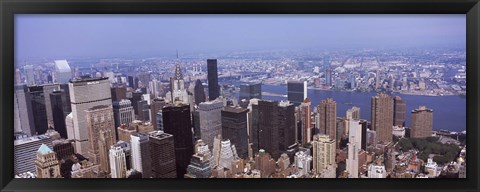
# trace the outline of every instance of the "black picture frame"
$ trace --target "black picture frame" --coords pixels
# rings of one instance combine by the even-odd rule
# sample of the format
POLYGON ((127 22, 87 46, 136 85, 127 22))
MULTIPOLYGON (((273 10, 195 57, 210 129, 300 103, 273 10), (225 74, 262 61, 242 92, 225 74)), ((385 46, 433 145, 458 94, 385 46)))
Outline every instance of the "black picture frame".
POLYGON ((478 167, 480 146, 478 145, 479 131, 479 90, 480 61, 479 57, 480 49, 480 4, 478 0, 247 0, 243 1, 229 0, 161 0, 85 0, 81 1, 73 0, 1 0, 0 5, 1 19, 0 23, 1 31, 0 100, 0 188, 4 191, 120 191, 263 191, 267 190, 274 191, 397 191, 415 190, 422 191, 480 191, 479 179, 480 165, 478 167), (467 92, 467 162, 467 179, 382 179, 378 180, 370 179, 218 179, 70 179, 13 179, 13 111, 14 49, 14 15, 27 13, 46 14, 183 14, 300 14, 466 14, 467 30, 467 77, 468 81, 467 92))

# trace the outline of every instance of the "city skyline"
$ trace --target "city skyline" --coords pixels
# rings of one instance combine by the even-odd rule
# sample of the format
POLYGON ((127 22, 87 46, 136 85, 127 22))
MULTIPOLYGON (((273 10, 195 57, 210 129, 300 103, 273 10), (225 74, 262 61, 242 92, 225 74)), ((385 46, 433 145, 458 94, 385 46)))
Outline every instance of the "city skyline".
POLYGON ((217 54, 222 52, 297 49, 334 49, 419 48, 446 47, 465 48, 466 30, 466 19, 465 15, 346 15, 57 15, 37 15, 33 14, 24 15, 20 14, 15 16, 15 57, 17 63, 34 58, 120 57, 118 56, 136 57, 174 56, 175 50, 179 49, 188 54, 217 54))

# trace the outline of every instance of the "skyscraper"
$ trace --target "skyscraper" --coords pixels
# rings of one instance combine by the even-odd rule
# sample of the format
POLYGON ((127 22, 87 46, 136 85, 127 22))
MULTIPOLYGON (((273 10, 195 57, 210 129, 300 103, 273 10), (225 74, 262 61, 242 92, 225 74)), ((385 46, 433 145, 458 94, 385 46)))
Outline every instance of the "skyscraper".
POLYGON ((119 84, 121 85, 116 85, 111 88, 112 101, 120 101, 126 99, 127 99, 126 94, 127 90, 125 85, 123 85, 119 84))
POLYGON ((332 81, 333 83, 332 76, 332 69, 328 69, 330 68, 326 69, 325 73, 326 85, 328 86, 332 86, 332 81))
POLYGON ((376 71, 375 82, 375 89, 377 89, 381 88, 381 84, 379 83, 381 83, 380 78, 380 70, 379 67, 376 71))
POLYGON ((248 110, 240 107, 236 107, 228 106, 221 111, 222 138, 229 139, 233 145, 235 145, 239 158, 246 159, 248 155, 248 146, 247 123, 247 114, 248 110))
POLYGON ((208 146, 200 139, 201 140, 197 140, 197 142, 195 146, 195 153, 192 157, 191 162, 187 169, 187 173, 184 178, 208 178, 212 175, 213 161, 213 157, 211 152, 208 146))
POLYGON ((261 87, 262 85, 261 83, 257 83, 255 84, 244 84, 240 85, 240 91, 239 100, 246 99, 244 100, 249 100, 254 98, 261 99, 262 99, 262 91, 261 87))
POLYGON ((149 82, 148 90, 149 94, 153 95, 154 98, 160 97, 161 89, 161 82, 155 79, 153 79, 153 80, 149 82))
POLYGON ((287 92, 288 100, 294 104, 295 106, 299 106, 307 97, 307 82, 305 81, 302 82, 298 81, 288 81, 287 84, 287 92))
MULTIPOLYGON (((123 99, 125 100, 115 101, 113 103, 113 110, 114 116, 115 128, 119 127, 123 124, 128 125, 135 119, 134 110, 131 104, 130 100, 123 99)), ((118 141, 118 133, 116 128, 115 131, 116 138, 118 141)))
POLYGON ((52 127, 54 123, 53 122, 53 116, 51 108, 51 104, 50 95, 53 91, 62 89, 59 84, 46 84, 41 86, 43 86, 43 93, 45 101, 46 112, 47 118, 47 123, 48 127, 52 127))
POLYGON ((222 135, 222 123, 221 112, 224 106, 223 101, 218 99, 201 103, 200 103, 197 110, 199 114, 200 126, 200 135, 202 140, 208 145, 213 147, 213 138, 217 135, 222 135))
MULTIPOLYGON (((30 94, 28 94, 27 87, 24 83, 19 85, 15 85, 15 92, 14 96, 16 96, 16 101, 15 101, 18 105, 18 111, 21 130, 23 132, 29 136, 32 136, 36 134, 33 118, 33 112, 31 109, 30 94)), ((18 130, 18 128, 15 129, 18 130)))
POLYGON ((218 82, 217 60, 218 59, 207 59, 207 67, 208 75, 207 73, 208 78, 208 82, 209 98, 210 101, 214 100, 220 96, 220 88, 218 82))
POLYGON ((360 108, 355 106, 347 110, 346 114, 346 118, 347 120, 351 119, 356 120, 360 120, 360 108))
POLYGON ((35 133, 38 134, 43 134, 47 131, 48 127, 47 110, 46 111, 45 97, 43 89, 45 87, 41 86, 30 86, 27 93, 30 97, 27 97, 28 102, 30 102, 31 106, 31 110, 33 114, 32 119, 33 117, 33 126, 35 129, 35 133))
MULTIPOLYGON (((85 110, 86 110, 95 106, 104 105, 110 105, 112 104, 110 88, 110 83, 107 78, 86 78, 80 79, 71 80, 69 84, 70 97, 71 101, 73 120, 73 133, 72 138, 69 134, 69 139, 75 139, 75 146, 77 153, 87 156, 87 151, 90 145, 89 142, 88 129, 85 118, 86 114, 85 110)), ((114 124, 112 124, 113 129, 114 124)))
POLYGON ((35 162, 37 178, 59 178, 61 177, 60 172, 60 164, 56 156, 56 153, 50 149, 47 145, 43 144, 39 147, 39 148, 36 153, 36 158, 35 162))
POLYGON ((297 151, 294 158, 294 162, 295 166, 299 169, 300 175, 298 176, 305 176, 310 172, 312 167, 311 166, 312 156, 308 153, 310 152, 301 151, 297 151))
POLYGON ((351 178, 358 178, 359 168, 359 153, 361 149, 362 141, 362 127, 359 120, 348 120, 349 128, 349 141, 347 145, 348 149, 348 156, 346 162, 346 168, 351 178))
POLYGON ((36 84, 34 72, 34 69, 33 65, 25 65, 24 68, 25 73, 26 77, 26 82, 28 86, 34 85, 36 84))
POLYGON ((132 168, 142 173, 142 177, 145 178, 149 178, 152 176, 151 155, 149 139, 149 135, 146 133, 136 133, 131 135, 132 159, 132 168))
POLYGON ((72 77, 72 74, 71 69, 67 61, 65 60, 55 60, 54 63, 55 63, 54 82, 57 83, 65 84, 69 82, 69 81, 72 77))
POLYGON ((257 130, 253 130, 258 137, 258 144, 257 148, 266 150, 274 159, 278 159, 283 152, 287 151, 289 147, 295 144, 295 112, 294 105, 288 102, 279 102, 259 100, 258 103, 258 126, 257 130))
POLYGON ((206 101, 206 97, 203 84, 202 83, 198 78, 195 83, 194 90, 194 100, 196 105, 198 105, 202 102, 204 102, 206 101))
POLYGON ((127 172, 125 154, 122 148, 118 146, 111 146, 109 152, 109 158, 111 173, 111 178, 126 178, 126 170, 127 172))
POLYGON ((113 111, 111 105, 100 105, 85 110, 86 122, 88 129, 88 134, 89 148, 88 152, 90 159, 88 159, 94 163, 99 164, 102 171, 107 174, 110 173, 109 156, 109 150, 112 145, 116 143, 114 125, 113 111))
POLYGON ((149 133, 150 149, 151 156, 152 178, 177 178, 176 163, 176 156, 174 143, 174 139, 173 135, 165 133, 162 131, 154 131, 149 133))
POLYGON ((392 141, 393 119, 393 102, 392 98, 388 95, 380 92, 377 96, 373 96, 371 102, 371 124, 372 130, 376 131, 379 142, 383 142, 384 145, 392 141))
POLYGON ((433 123, 433 111, 432 109, 428 109, 424 106, 420 106, 418 109, 412 110, 411 115, 410 136, 413 138, 418 138, 429 137, 432 135, 433 123))
POLYGON ((137 102, 138 117, 137 119, 141 121, 150 121, 150 106, 149 106, 147 101, 146 100, 142 100, 137 102))
POLYGON ((316 134, 318 135, 314 135, 312 144, 313 146, 312 151, 313 149, 313 168, 315 169, 315 173, 318 174, 322 173, 323 170, 327 168, 327 166, 336 164, 336 141, 332 139, 330 139, 328 135, 322 135, 316 134))
POLYGON ((157 97, 153 99, 150 106, 151 108, 151 117, 152 117, 151 121, 153 125, 155 130, 159 130, 157 114, 159 113, 166 104, 165 100, 163 98, 159 98, 157 97))
POLYGON ((320 134, 328 135, 330 139, 337 141, 336 113, 336 102, 331 98, 327 98, 326 100, 322 100, 318 106, 317 109, 319 116, 319 124, 320 134))
POLYGON ((175 148, 176 176, 180 178, 183 177, 186 172, 187 167, 193 154, 193 137, 191 121, 191 116, 190 109, 189 105, 179 103, 175 104, 170 104, 165 106, 162 111, 163 118, 164 132, 173 135, 175 144, 175 148))
POLYGON ((302 126, 301 125, 302 130, 301 134, 302 138, 302 144, 305 144, 310 142, 312 138, 312 133, 313 131, 311 117, 311 102, 309 98, 306 98, 300 105, 300 119, 302 126))
POLYGON ((399 126, 403 127, 405 126, 406 112, 406 105, 405 100, 402 100, 399 96, 395 96, 397 97, 394 97, 394 121, 393 125, 395 126, 399 126))
POLYGON ((180 65, 180 61, 178 58, 178 54, 177 57, 177 62, 175 66, 175 75, 170 80, 171 92, 167 93, 167 100, 174 102, 176 101, 181 102, 188 104, 189 102, 188 94, 185 85, 180 65))
POLYGON ((62 138, 68 138, 65 120, 69 112, 68 109, 67 98, 64 90, 56 90, 49 95, 50 99, 51 106, 49 106, 51 109, 53 116, 53 125, 56 131, 60 134, 62 138))

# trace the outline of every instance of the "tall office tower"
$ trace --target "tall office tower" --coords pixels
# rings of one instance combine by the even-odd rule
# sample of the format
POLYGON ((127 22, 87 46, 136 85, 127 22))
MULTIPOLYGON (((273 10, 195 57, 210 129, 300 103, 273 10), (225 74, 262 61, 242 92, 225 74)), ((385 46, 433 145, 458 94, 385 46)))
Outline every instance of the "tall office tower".
POLYGON ((351 119, 356 120, 360 120, 360 108, 355 106, 347 110, 346 115, 346 119, 349 120, 351 119))
POLYGON ((22 83, 21 79, 22 79, 20 71, 20 69, 16 68, 15 73, 15 85, 20 84, 22 83))
POLYGON ((346 169, 348 172, 350 177, 353 178, 358 178, 359 168, 359 153, 361 149, 362 137, 362 128, 360 122, 356 120, 350 120, 348 121, 349 125, 349 143, 347 144, 348 148, 348 156, 346 162, 346 169))
POLYGON ((55 63, 54 82, 57 83, 65 84, 69 82, 69 81, 72 77, 72 72, 70 67, 67 61, 65 60, 55 60, 54 63, 55 63))
POLYGON ((251 145, 252 151, 252 158, 253 156, 253 151, 257 151, 259 150, 258 146, 258 142, 259 134, 258 136, 259 131, 258 122, 258 103, 259 99, 251 99, 247 108, 249 111, 247 114, 248 127, 249 145, 251 145))
POLYGON ((131 101, 131 102, 134 109, 135 116, 136 115, 140 114, 138 112, 138 102, 141 101, 142 101, 142 95, 141 91, 137 90, 132 93, 132 97, 128 99, 131 101))
MULTIPOLYGON (((131 104, 131 101, 126 99, 122 99, 122 100, 113 102, 113 109, 114 117, 115 127, 119 127, 123 124, 128 125, 135 119, 134 110, 131 104)), ((116 129, 115 132, 116 138, 118 141, 118 133, 116 129)))
POLYGON ((181 103, 175 104, 169 104, 164 107, 162 112, 164 129, 165 133, 172 134, 174 138, 175 144, 176 171, 176 176, 180 178, 186 173, 186 170, 192 155, 193 155, 193 136, 191 122, 191 115, 189 106, 181 103))
POLYGON ((299 151, 295 153, 294 161, 294 165, 299 169, 300 176, 306 176, 311 170, 311 165, 312 157, 310 154, 303 151, 299 151))
MULTIPOLYGON (((110 88, 110 83, 107 78, 86 78, 80 79, 71 80, 69 84, 70 97, 71 101, 72 110, 73 118, 73 137, 68 137, 75 140, 75 147, 78 153, 86 156, 88 150, 90 146, 88 138, 88 129, 86 121, 86 110, 95 106, 104 105, 110 105, 112 104, 110 88)), ((114 126, 112 123, 112 128, 114 126)))
POLYGON ((61 88, 59 84, 47 84, 43 85, 43 92, 45 103, 47 119, 48 128, 49 127, 53 126, 53 116, 52 111, 50 105, 51 107, 50 95, 53 91, 60 90, 61 88))
POLYGON ((194 139, 197 140, 201 138, 200 131, 200 121, 199 114, 198 110, 196 110, 192 112, 192 123, 194 131, 194 139))
POLYGON ((232 146, 229 139, 221 141, 221 143, 220 154, 218 166, 223 167, 221 168, 231 169, 232 163, 232 162, 234 159, 234 153, 232 149, 232 146))
POLYGON ((111 174, 111 178, 126 178, 126 170, 127 172, 125 154, 122 148, 118 146, 111 146, 109 152, 109 158, 111 174))
POLYGON ((178 59, 178 55, 177 57, 177 62, 175 66, 175 73, 174 77, 171 77, 170 81, 171 91, 166 95, 167 99, 168 100, 172 102, 177 102, 175 101, 181 102, 185 104, 189 104, 189 100, 188 95, 183 76, 180 66, 180 62, 178 59))
POLYGON ((322 173, 329 165, 335 165, 336 163, 336 141, 332 139, 330 139, 328 135, 322 135, 316 134, 318 135, 314 135, 312 144, 313 146, 313 169, 315 169, 315 173, 318 174, 322 173))
POLYGON ((307 82, 305 81, 302 82, 298 81, 288 81, 287 84, 287 92, 288 100, 294 104, 295 106, 299 106, 307 97, 307 82))
POLYGON ((137 102, 137 107, 138 115, 137 119, 141 121, 150 121, 150 107, 147 102, 148 101, 142 100, 137 102))
POLYGON ((36 84, 34 72, 34 68, 33 65, 25 65, 24 68, 26 78, 26 82, 28 86, 34 85, 36 84))
POLYGON ((411 115, 411 123, 410 128, 411 134, 411 138, 418 138, 429 137, 432 135, 433 121, 433 111, 432 109, 428 109, 424 106, 420 106, 418 109, 412 110, 411 115))
POLYGON ((148 82, 150 82, 151 78, 151 74, 148 72, 142 72, 138 74, 137 73, 138 80, 139 78, 138 87, 145 88, 147 85, 148 87, 148 82))
POLYGON ((36 153, 36 158, 35 163, 37 178, 59 178, 61 177, 60 172, 60 163, 57 158, 55 152, 50 149, 47 145, 43 144, 39 147, 39 148, 36 153))
POLYGON ((156 119, 157 129, 154 130, 159 130, 163 131, 164 130, 163 121, 163 112, 161 109, 156 115, 156 119))
POLYGON ((14 133, 18 133, 23 132, 22 129, 21 125, 20 112, 18 101, 16 94, 16 92, 14 92, 14 102, 13 100, 14 106, 14 133))
POLYGON ((258 83, 254 84, 244 84, 240 85, 240 91, 239 100, 245 99, 248 100, 255 98, 260 99, 262 99, 262 91, 261 87, 262 85, 261 83, 258 83))
POLYGON ((330 68, 331 66, 330 61, 330 57, 327 55, 326 54, 323 58, 323 64, 325 68, 330 68))
POLYGON ((176 163, 176 159, 174 143, 174 136, 170 134, 165 133, 162 131, 154 131, 149 133, 149 138, 151 158, 152 176, 154 178, 177 178, 176 163))
POLYGON ((33 126, 35 130, 35 134, 43 134, 47 131, 48 127, 47 111, 46 110, 45 97, 43 89, 43 86, 31 86, 27 88, 27 94, 30 96, 26 98, 30 104, 32 113, 33 115, 31 116, 33 120, 33 126))
POLYGON ((208 93, 209 101, 210 101, 214 100, 220 96, 220 88, 218 82, 218 76, 217 63, 217 59, 207 59, 207 73, 208 71, 207 77, 208 81, 208 85, 209 95, 208 93))
POLYGON ((209 146, 213 146, 213 138, 217 135, 222 135, 222 123, 221 112, 224 106, 223 101, 219 99, 214 100, 200 103, 197 110, 199 114, 200 126, 200 135, 202 140, 209 146))
POLYGON ((302 139, 302 145, 306 144, 311 142, 313 129, 312 125, 311 116, 311 102, 309 98, 306 98, 300 105, 300 120, 302 124, 302 133, 301 131, 302 139))
POLYGON ((367 138, 368 130, 368 124, 367 120, 360 120, 359 123, 361 127, 361 149, 365 150, 365 151, 367 150, 368 142, 367 138))
POLYGON ((322 100, 318 106, 317 108, 319 116, 319 124, 320 134, 324 134, 329 136, 329 138, 338 142, 337 138, 336 115, 337 114, 336 109, 336 102, 331 98, 327 98, 326 100, 322 100))
POLYGON ((380 70, 379 67, 376 71, 375 82, 375 89, 377 89, 381 88, 381 84, 379 83, 381 83, 380 78, 380 70))
POLYGON ((68 104, 66 95, 64 90, 56 90, 49 95, 51 105, 49 106, 51 109, 53 117, 53 125, 55 130, 59 133, 62 138, 68 138, 67 130, 66 125, 65 119, 70 112, 68 110, 68 104))
POLYGON ((395 126, 399 126, 403 127, 405 126, 406 112, 406 105, 405 100, 402 100, 399 96, 395 96, 397 97, 394 97, 394 120, 393 125, 395 126))
POLYGON ((89 160, 94 163, 99 164, 102 171, 108 174, 110 171, 109 161, 108 156, 108 152, 111 146, 116 143, 114 121, 112 107, 111 105, 100 105, 87 109, 85 112, 87 128, 88 128, 88 139, 89 147, 88 154, 90 158, 89 160))
POLYGON ((142 173, 142 177, 145 178, 150 178, 152 175, 152 166, 150 147, 149 139, 149 135, 146 133, 135 133, 131 135, 131 141, 132 163, 132 168, 142 173))
POLYGON ((157 118, 158 114, 166 104, 165 100, 163 98, 159 98, 157 97, 153 99, 150 106, 151 110, 151 117, 152 117, 151 121, 155 130, 159 130, 158 121, 159 119, 157 118))
POLYGON ((222 138, 221 135, 216 135, 218 136, 215 136, 213 145, 212 150, 213 161, 211 163, 212 168, 214 168, 219 165, 220 156, 221 146, 221 142, 222 138))
POLYGON ((52 140, 50 136, 44 135, 39 135, 37 136, 33 136, 14 140, 14 174, 16 175, 27 172, 31 172, 34 173, 36 169, 33 161, 35 157, 36 152, 42 144, 46 144, 50 149, 52 146, 52 140))
POLYGON ((248 145, 247 122, 247 116, 248 110, 241 107, 237 107, 227 106, 221 112, 222 137, 230 140, 232 144, 236 146, 237 151, 240 158, 246 159, 248 154, 248 145))
POLYGON ((70 112, 65 119, 65 123, 67 132, 68 139, 73 141, 73 145, 75 145, 74 132, 75 134, 74 129, 74 127, 73 112, 70 112))
POLYGON ((71 107, 71 103, 69 87, 68 83, 66 84, 60 84, 59 87, 60 85, 60 90, 64 91, 64 92, 66 99, 66 107, 67 113, 71 113, 72 111, 71 107))
POLYGON ((194 100, 196 105, 198 105, 202 102, 204 102, 206 101, 206 97, 203 84, 202 83, 198 78, 195 83, 194 90, 194 95, 195 99, 194 100))
POLYGON ((155 79, 154 79, 147 84, 149 84, 148 89, 148 93, 152 95, 153 95, 154 98, 160 97, 161 87, 161 82, 155 79))
MULTIPOLYGON (((131 143, 129 142, 123 141, 119 141, 115 144, 111 146, 116 147, 120 147, 123 151, 125 153, 126 167, 127 170, 131 170, 132 168, 132 156, 131 143)), ((128 171, 127 173, 127 177, 129 175, 128 171)))
POLYGON ((258 135, 258 146, 255 148, 264 149, 271 154, 272 158, 277 159, 280 157, 281 153, 286 152, 289 148, 295 144, 295 110, 294 105, 288 102, 281 102, 267 101, 259 100, 258 103, 258 129, 254 131, 254 135, 258 135))
POLYGON ((127 90, 125 85, 114 85, 111 89, 112 101, 120 101, 126 99, 127 99, 126 92, 127 94, 127 90))
POLYGON ((326 85, 328 86, 332 86, 332 81, 333 83, 332 77, 332 73, 333 73, 332 69, 326 69, 325 73, 326 85))
POLYGON ((127 78, 128 80, 128 87, 130 87, 134 89, 136 88, 134 81, 134 77, 129 75, 127 78))
POLYGON ((71 157, 71 155, 75 154, 75 150, 73 146, 73 142, 70 140, 60 139, 62 140, 56 140, 52 141, 53 146, 53 150, 56 154, 58 160, 62 160, 62 159, 71 157))
POLYGON ((29 136, 32 136, 36 134, 33 118, 33 112, 31 109, 30 94, 28 94, 27 86, 25 84, 21 84, 19 85, 15 85, 15 93, 17 101, 20 121, 20 125, 23 132, 29 136))
POLYGON ((388 95, 380 92, 377 96, 373 96, 371 102, 371 124, 372 130, 376 131, 379 142, 386 144, 392 141, 393 121, 393 102, 392 98, 388 95))

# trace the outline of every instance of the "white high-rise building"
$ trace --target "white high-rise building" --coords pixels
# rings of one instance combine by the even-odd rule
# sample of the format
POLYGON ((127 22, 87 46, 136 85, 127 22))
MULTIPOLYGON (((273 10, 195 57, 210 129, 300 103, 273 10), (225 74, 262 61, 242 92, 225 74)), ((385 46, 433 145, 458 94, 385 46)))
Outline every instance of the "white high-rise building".
POLYGON ((213 146, 213 140, 216 135, 222 135, 221 112, 224 106, 222 100, 216 99, 212 101, 203 102, 199 104, 198 108, 200 123, 200 135, 202 140, 209 146, 213 146))
POLYGON ((351 119, 352 120, 348 120, 349 134, 349 143, 347 144, 348 148, 348 156, 346 162, 346 169, 349 173, 349 177, 354 178, 358 178, 359 168, 358 164, 358 159, 359 153, 361 149, 362 136, 361 131, 361 125, 359 121, 351 119))
POLYGON ((107 78, 86 78, 84 79, 78 79, 72 80, 69 84, 69 88, 73 117, 73 127, 74 133, 73 138, 75 142, 75 146, 78 153, 83 155, 87 155, 88 150, 89 146, 88 137, 88 130, 86 122, 86 110, 95 106, 104 105, 112 105, 111 93, 110 88, 110 83, 107 78))
POLYGON ((180 62, 178 59, 178 54, 177 56, 177 63, 175 67, 175 73, 174 77, 171 78, 171 91, 166 93, 166 100, 173 102, 178 101, 176 102, 181 102, 187 104, 189 103, 189 100, 187 90, 185 87, 185 85, 182 72, 180 66, 180 62))
POLYGON ((28 86, 33 85, 35 85, 36 84, 34 72, 34 68, 33 65, 28 65, 24 66, 24 67, 26 78, 26 82, 28 86))
POLYGON ((322 173, 329 165, 335 165, 336 163, 335 159, 336 155, 336 143, 334 140, 330 139, 328 135, 320 135, 316 134, 318 135, 314 135, 312 144, 313 146, 312 151, 313 149, 313 168, 315 169, 315 173, 318 174, 322 173))
POLYGON ((294 164, 299 170, 299 176, 303 176, 308 174, 309 173, 311 169, 311 165, 310 165, 312 160, 312 156, 307 153, 304 152, 304 151, 300 151, 296 153, 294 159, 294 164))
POLYGON ((66 84, 67 84, 72 77, 72 74, 71 69, 67 61, 65 60, 56 60, 54 61, 55 65, 54 80, 55 83, 66 84))
POLYGON ((75 136, 73 115, 73 112, 70 113, 66 116, 65 121, 66 126, 67 134, 69 140, 74 140, 75 136))
POLYGON ((156 98, 160 97, 161 87, 161 82, 155 79, 153 79, 153 80, 149 82, 148 90, 150 94, 151 94, 156 98))
POLYGON ((221 144, 221 135, 217 135, 214 139, 213 146, 213 155, 212 168, 213 168, 219 165, 220 158, 221 144))
POLYGON ((234 154, 232 150, 232 146, 231 145, 230 140, 226 139, 228 140, 221 141, 221 146, 220 155, 219 166, 223 167, 224 168, 231 169, 232 163, 232 162, 234 159, 234 154))
POLYGON ((17 97, 15 92, 14 94, 14 131, 15 133, 22 132, 21 121, 19 113, 19 106, 17 102, 17 97))
POLYGON ((149 135, 145 133, 135 133, 131 135, 131 145, 132 159, 131 157, 132 168, 140 172, 142 172, 142 177, 145 178, 150 178, 151 176, 151 160, 149 142, 149 135))
POLYGON ((111 146, 109 151, 109 155, 111 174, 111 178, 126 178, 126 170, 127 172, 126 165, 126 161, 125 154, 123 150, 120 146, 111 146))

